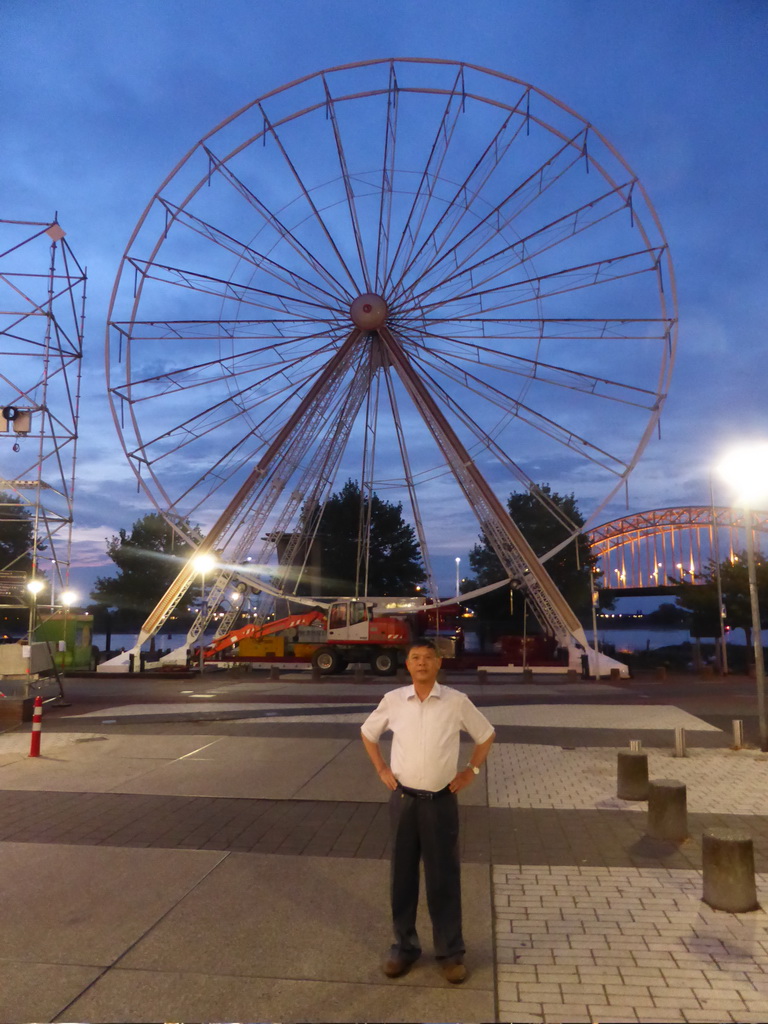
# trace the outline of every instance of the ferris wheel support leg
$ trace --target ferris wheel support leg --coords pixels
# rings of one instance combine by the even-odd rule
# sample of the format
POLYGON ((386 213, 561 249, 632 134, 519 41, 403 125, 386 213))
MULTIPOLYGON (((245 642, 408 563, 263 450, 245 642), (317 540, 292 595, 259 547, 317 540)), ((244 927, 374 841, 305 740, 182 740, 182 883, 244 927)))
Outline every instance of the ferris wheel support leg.
MULTIPOLYGON (((331 358, 323 371, 281 429, 266 452, 261 458, 217 520, 195 552, 194 557, 207 553, 213 554, 217 545, 231 524, 243 510, 270 466, 278 457, 299 423, 304 419, 334 378, 342 373, 362 333, 359 328, 354 328, 331 358)), ((156 634, 187 591, 197 573, 191 558, 159 601, 144 623, 131 653, 138 654, 143 644, 156 634)), ((193 630, 200 638, 216 606, 209 600, 207 616, 203 622, 202 616, 190 632, 189 642, 193 642, 193 630)), ((186 659, 186 648, 181 648, 171 654, 176 656, 172 662, 177 664, 178 650, 184 650, 186 659)))
POLYGON ((587 645, 583 627, 545 568, 474 463, 471 457, 414 369, 394 334, 386 328, 380 328, 379 333, 393 365, 424 420, 458 483, 507 572, 525 589, 535 608, 541 625, 565 647, 586 649, 587 645))
POLYGON ((618 670, 619 678, 630 678, 630 671, 627 665, 602 652, 596 652, 592 647, 588 646, 584 649, 574 647, 573 649, 569 648, 569 668, 575 668, 581 671, 586 670, 585 675, 590 678, 598 678, 603 681, 608 682, 613 671, 618 670))

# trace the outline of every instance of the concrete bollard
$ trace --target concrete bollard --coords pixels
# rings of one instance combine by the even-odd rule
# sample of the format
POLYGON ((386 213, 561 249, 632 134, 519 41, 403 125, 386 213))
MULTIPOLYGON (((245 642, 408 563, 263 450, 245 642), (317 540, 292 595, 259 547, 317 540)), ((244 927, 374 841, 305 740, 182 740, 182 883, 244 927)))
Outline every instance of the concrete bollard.
POLYGON ((361 663, 356 663, 354 669, 354 678, 356 682, 364 681, 365 676, 365 666, 361 663))
POLYGON ((733 749, 741 749, 744 745, 744 741, 743 720, 732 720, 733 740, 733 749))
POLYGON ((712 828, 705 831, 702 838, 703 901, 715 909, 733 913, 740 913, 759 909, 756 891, 753 840, 746 831, 726 828, 712 828))
POLYGON ((280 679, 280 670, 279 666, 275 665, 271 665, 270 668, 270 677, 269 675, 270 680, 276 680, 280 679))
POLYGON ((653 838, 678 842, 688 839, 687 806, 687 792, 685 784, 676 780, 662 779, 649 782, 648 802, 647 835, 653 838))
POLYGON ((685 729, 682 727, 677 727, 675 730, 675 757, 687 757, 687 750, 685 729))
POLYGON ((655 670, 655 678, 658 680, 666 680, 667 676, 667 671, 666 666, 657 666, 655 670))
POLYGON ((320 681, 322 677, 319 666, 315 664, 312 664, 311 673, 311 679, 314 681, 320 681))
POLYGON ((530 668, 525 668, 522 673, 522 681, 525 683, 533 683, 533 672, 530 668))
POLYGON ((487 683, 487 670, 483 669, 477 669, 477 682, 482 685, 487 683))
POLYGON ((568 669, 566 678, 568 683, 575 683, 579 682, 580 677, 580 673, 575 669, 568 669))
POLYGON ((621 679, 620 669, 616 668, 610 668, 610 680, 617 681, 621 679))
POLYGON ((626 800, 648 800, 649 783, 648 772, 648 758, 646 753, 631 751, 619 751, 617 757, 617 797, 626 800))

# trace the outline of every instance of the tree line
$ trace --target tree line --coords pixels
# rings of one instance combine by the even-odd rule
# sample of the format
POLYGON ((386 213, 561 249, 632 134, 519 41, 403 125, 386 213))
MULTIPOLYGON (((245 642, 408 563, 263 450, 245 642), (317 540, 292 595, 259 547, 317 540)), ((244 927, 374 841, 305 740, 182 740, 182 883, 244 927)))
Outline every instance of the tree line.
MULTIPOLYGON (((353 595, 362 583, 358 544, 361 532, 369 538, 365 568, 368 592, 379 596, 412 594, 426 583, 426 574, 414 527, 404 518, 402 504, 388 502, 375 493, 363 496, 358 483, 350 479, 325 502, 315 537, 322 569, 318 596, 353 595)), ((122 528, 106 542, 106 552, 116 568, 115 575, 98 577, 90 594, 98 632, 103 630, 104 615, 109 614, 114 631, 131 631, 140 625, 204 537, 198 527, 186 522, 179 524, 186 540, 157 512, 139 517, 129 530, 122 528)), ((751 615, 745 555, 720 563, 722 607, 717 598, 717 563, 709 562, 703 581, 695 584, 674 578, 677 606, 691 613, 691 634, 703 637, 719 635, 722 611, 729 627, 742 630, 750 643, 751 615)), ((574 494, 560 495, 545 484, 530 491, 509 494, 507 510, 538 556, 547 553, 585 524, 574 494)), ((577 615, 587 622, 594 592, 598 593, 602 609, 612 605, 600 592, 601 578, 586 535, 579 531, 567 546, 545 563, 548 572, 577 615)), ((17 497, 0 492, 0 570, 29 572, 34 535, 33 516, 17 497)), ((529 612, 523 596, 506 585, 468 603, 490 632, 521 632, 529 612)), ((464 595, 504 579, 507 574, 486 537, 482 532, 468 554, 471 575, 460 582, 464 595)), ((768 565, 759 557, 757 570, 760 605, 768 611, 768 565)), ((317 510, 303 509, 299 529, 309 527, 317 510)), ((177 610, 178 625, 185 629, 195 611, 177 610)), ((193 606, 200 596, 194 588, 187 599, 193 606)))

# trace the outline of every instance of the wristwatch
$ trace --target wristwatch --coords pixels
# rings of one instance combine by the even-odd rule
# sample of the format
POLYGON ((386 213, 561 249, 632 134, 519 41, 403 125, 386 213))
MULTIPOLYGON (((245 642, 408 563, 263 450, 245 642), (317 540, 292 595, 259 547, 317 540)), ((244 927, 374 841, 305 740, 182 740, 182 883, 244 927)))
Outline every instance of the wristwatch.
POLYGON ((470 762, 467 764, 467 768, 471 769, 474 775, 479 775, 480 773, 480 769, 479 767, 474 765, 470 762))

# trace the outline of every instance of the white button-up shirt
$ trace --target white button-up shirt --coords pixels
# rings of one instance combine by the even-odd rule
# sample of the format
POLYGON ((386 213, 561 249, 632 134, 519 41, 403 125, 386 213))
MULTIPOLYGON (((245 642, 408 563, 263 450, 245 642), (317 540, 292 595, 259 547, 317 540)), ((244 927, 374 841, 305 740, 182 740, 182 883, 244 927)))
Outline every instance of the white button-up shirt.
POLYGON ((388 692, 362 725, 362 732, 369 741, 376 743, 388 728, 393 734, 391 761, 392 772, 401 784, 409 788, 436 792, 447 786, 457 773, 461 729, 470 734, 476 745, 485 742, 495 732, 490 722, 472 703, 466 695, 454 689, 435 683, 428 697, 422 703, 412 685, 388 692))

